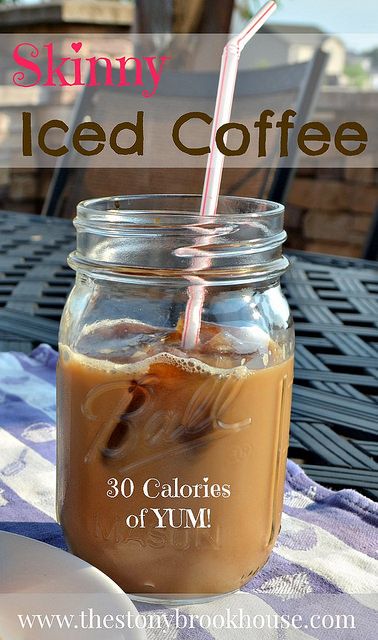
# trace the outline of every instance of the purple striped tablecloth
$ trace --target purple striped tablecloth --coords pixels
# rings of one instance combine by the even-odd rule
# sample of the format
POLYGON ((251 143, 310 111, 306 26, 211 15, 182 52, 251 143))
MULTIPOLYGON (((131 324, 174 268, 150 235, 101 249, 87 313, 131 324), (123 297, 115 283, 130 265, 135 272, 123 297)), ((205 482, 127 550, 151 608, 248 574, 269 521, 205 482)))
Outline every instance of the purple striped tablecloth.
MULTIPOLYGON (((182 628, 172 619, 168 630, 149 631, 149 638, 168 638, 172 640, 232 640, 236 638, 276 639, 317 637, 321 638, 364 639, 378 637, 376 611, 378 587, 377 536, 378 510, 376 504, 352 490, 333 492, 311 481, 295 463, 288 461, 282 527, 277 544, 266 566, 240 591, 210 603, 188 605, 179 608, 184 620, 194 613, 199 621, 192 629, 182 628), (213 625, 202 625, 207 616, 232 616, 267 611, 289 616, 299 612, 306 616, 315 611, 324 615, 333 615, 336 611, 356 615, 356 628, 330 631, 323 629, 269 629, 255 630, 234 628, 236 617, 227 629, 213 625)), ((65 549, 65 545, 61 530, 55 519, 54 493, 55 489, 55 372, 57 353, 46 345, 41 345, 29 356, 19 353, 0 353, 0 529, 31 537, 65 549)), ((140 611, 161 611, 156 607, 140 605, 140 611)))

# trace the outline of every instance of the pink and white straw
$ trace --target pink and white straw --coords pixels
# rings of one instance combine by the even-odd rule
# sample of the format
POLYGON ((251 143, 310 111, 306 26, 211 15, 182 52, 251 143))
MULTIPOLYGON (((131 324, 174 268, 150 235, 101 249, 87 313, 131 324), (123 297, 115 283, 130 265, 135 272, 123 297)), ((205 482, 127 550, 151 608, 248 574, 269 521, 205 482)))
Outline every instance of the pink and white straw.
MULTIPOLYGON (((229 40, 223 51, 215 108, 210 141, 210 152, 208 158, 201 203, 200 215, 204 217, 215 217, 217 210, 224 160, 224 156, 219 150, 216 144, 216 134, 219 127, 230 121, 232 107, 240 54, 246 44, 261 27, 270 16, 277 8, 276 2, 272 0, 265 4, 240 33, 229 40)), ((190 285, 188 289, 188 301, 186 306, 182 339, 182 345, 185 350, 193 349, 197 343, 199 338, 202 311, 205 294, 205 290, 200 277, 192 276, 191 281, 199 283, 190 285)), ((204 269, 210 265, 210 260, 203 257, 199 265, 198 261, 195 261, 196 268, 204 269)))

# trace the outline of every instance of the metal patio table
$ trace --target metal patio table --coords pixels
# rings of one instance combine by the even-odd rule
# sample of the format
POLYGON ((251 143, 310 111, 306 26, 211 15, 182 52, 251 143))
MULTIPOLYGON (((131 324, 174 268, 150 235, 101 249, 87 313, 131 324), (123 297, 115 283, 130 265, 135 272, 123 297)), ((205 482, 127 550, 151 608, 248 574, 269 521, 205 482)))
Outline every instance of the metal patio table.
MULTIPOLYGON (((300 464, 312 479, 334 489, 353 488, 372 498, 378 498, 378 273, 376 263, 360 260, 299 252, 288 252, 292 265, 282 282, 293 313, 296 329, 296 365, 289 456, 300 464)), ((41 341, 57 347, 59 320, 66 297, 73 283, 74 274, 66 264, 67 255, 75 243, 75 232, 71 221, 12 212, 0 212, 0 350, 28 352, 41 341)))

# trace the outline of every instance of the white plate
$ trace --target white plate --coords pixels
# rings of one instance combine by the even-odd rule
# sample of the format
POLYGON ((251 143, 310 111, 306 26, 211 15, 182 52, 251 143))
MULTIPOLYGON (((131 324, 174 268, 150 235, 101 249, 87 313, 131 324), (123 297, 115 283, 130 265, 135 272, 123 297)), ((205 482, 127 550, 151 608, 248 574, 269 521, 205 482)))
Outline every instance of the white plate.
POLYGON ((28 640, 80 638, 111 638, 117 640, 146 640, 145 630, 134 628, 137 610, 129 598, 112 580, 97 569, 73 555, 41 542, 22 536, 0 531, 0 638, 8 640, 28 640), (69 616, 70 631, 59 629, 59 621, 55 618, 51 629, 42 629, 37 617, 32 629, 22 629, 19 616, 39 614, 44 615, 58 614, 69 616), (106 619, 107 629, 103 627, 105 615, 111 616, 106 619))

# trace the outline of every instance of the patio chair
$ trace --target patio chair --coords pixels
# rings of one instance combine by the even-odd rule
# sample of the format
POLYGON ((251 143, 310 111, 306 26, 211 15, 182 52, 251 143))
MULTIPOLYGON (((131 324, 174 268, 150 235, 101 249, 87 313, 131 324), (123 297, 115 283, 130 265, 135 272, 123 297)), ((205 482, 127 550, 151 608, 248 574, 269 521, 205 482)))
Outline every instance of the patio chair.
MULTIPOLYGON (((182 168, 166 169, 152 168, 142 171, 138 168, 116 169, 93 168, 89 160, 86 168, 69 168, 66 161, 63 155, 54 171, 41 215, 64 217, 73 217, 76 203, 84 198, 111 195, 122 193, 187 192, 202 192, 204 169, 192 169, 182 168), (120 189, 120 184, 127 186, 120 189)), ((310 62, 239 72, 236 86, 238 105, 244 104, 244 112, 250 115, 251 100, 256 99, 258 104, 268 104, 263 101, 267 98, 273 101, 284 95, 288 96, 297 113, 295 125, 296 129, 309 119, 319 90, 328 55, 319 48, 310 62)), ((229 194, 265 197, 283 203, 296 169, 277 157, 271 157, 270 167, 225 169, 222 184, 222 191, 229 194)), ((181 100, 185 112, 186 99, 195 97, 206 101, 208 114, 212 114, 218 79, 218 73, 171 72, 162 77, 155 100, 181 100)), ((79 96, 73 110, 69 136, 75 126, 86 118, 102 122, 98 109, 102 94, 108 105, 115 104, 120 95, 116 96, 117 88, 107 86, 106 89, 86 87, 79 96)), ((123 94, 119 104, 118 121, 123 119, 122 108, 126 101, 123 94)), ((132 100, 132 94, 127 93, 127 101, 132 100)), ((295 135, 290 137, 295 143, 295 135)))
POLYGON ((378 205, 377 205, 372 221, 371 225, 366 242, 364 248, 362 258, 369 260, 378 260, 378 205))

